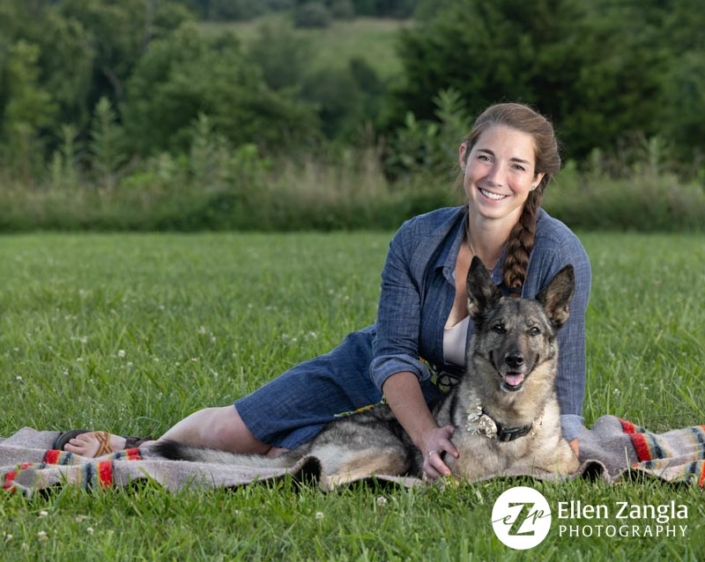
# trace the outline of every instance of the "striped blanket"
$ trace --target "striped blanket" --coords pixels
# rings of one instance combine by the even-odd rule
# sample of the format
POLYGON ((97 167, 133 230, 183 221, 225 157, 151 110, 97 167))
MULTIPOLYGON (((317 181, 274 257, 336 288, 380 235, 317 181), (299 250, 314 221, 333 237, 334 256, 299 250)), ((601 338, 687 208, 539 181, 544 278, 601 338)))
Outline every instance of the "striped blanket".
MULTIPOLYGON (((172 491, 189 486, 220 487, 237 487, 254 482, 291 477, 296 480, 317 481, 321 489, 328 490, 334 487, 322 472, 319 461, 312 457, 303 458, 292 469, 254 469, 246 467, 166 460, 153 453, 148 446, 119 452, 96 459, 89 459, 50 449, 58 433, 24 428, 9 438, 0 440, 0 483, 4 489, 29 495, 34 491, 67 484, 93 489, 125 486, 140 480, 151 480, 172 491)), ((705 486, 705 426, 695 426, 656 434, 614 416, 602 416, 590 430, 584 428, 579 438, 582 463, 580 469, 569 478, 596 478, 611 483, 640 473, 666 481, 705 486)), ((427 484, 416 478, 376 476, 374 481, 410 487, 427 484)), ((530 474, 533 478, 552 480, 558 478, 550 473, 530 474)), ((496 477, 526 476, 521 473, 502 473, 496 477)))
POLYGON ((696 483, 701 488, 705 487, 705 425, 690 427, 661 434, 654 434, 625 420, 620 420, 624 434, 630 439, 638 460, 631 467, 635 470, 640 470, 670 481, 675 481, 687 483, 696 483))

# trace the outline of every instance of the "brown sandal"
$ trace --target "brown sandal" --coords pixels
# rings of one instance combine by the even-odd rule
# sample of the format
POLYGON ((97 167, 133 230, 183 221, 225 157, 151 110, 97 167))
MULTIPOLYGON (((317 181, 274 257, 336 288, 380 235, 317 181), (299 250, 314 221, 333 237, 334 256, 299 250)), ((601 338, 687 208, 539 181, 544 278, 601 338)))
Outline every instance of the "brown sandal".
POLYGON ((138 448, 143 444, 149 441, 154 441, 153 437, 151 435, 143 438, 133 437, 126 437, 125 450, 129 449, 138 448))

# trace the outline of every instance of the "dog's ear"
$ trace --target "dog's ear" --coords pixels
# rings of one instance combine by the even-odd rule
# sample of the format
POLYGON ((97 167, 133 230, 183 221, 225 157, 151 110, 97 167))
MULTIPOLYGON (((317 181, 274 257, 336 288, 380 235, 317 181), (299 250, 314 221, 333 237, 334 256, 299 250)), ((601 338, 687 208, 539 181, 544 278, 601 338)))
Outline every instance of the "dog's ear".
POLYGON ((468 272, 467 283, 467 292, 468 296, 467 307, 470 318, 477 324, 481 324, 485 316, 494 308, 501 297, 501 292, 494 283, 481 259, 475 256, 472 261, 468 272))
POLYGON ((572 265, 568 264, 559 271, 544 289, 540 291, 536 298, 542 305, 554 327, 558 329, 568 320, 570 312, 570 305, 574 292, 575 281, 574 274, 574 269, 572 265))

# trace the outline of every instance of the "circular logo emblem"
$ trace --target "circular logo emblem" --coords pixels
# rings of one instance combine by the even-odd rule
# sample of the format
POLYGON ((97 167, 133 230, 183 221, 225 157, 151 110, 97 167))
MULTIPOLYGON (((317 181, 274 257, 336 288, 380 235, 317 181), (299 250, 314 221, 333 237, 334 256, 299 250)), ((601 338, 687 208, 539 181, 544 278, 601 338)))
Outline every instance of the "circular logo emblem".
POLYGON ((495 502, 492 512, 492 524, 495 534, 502 543, 511 548, 519 550, 531 549, 541 543, 549 533, 551 525, 551 510, 546 498, 538 491, 529 487, 514 487, 501 494, 495 502))

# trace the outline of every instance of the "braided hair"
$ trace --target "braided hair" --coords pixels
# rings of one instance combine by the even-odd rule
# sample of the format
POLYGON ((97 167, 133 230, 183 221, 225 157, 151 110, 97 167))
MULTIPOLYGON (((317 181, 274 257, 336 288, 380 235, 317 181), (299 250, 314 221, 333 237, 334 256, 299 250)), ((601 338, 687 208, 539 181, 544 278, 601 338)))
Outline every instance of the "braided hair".
POLYGON ((552 124, 544 117, 528 106, 517 103, 503 103, 490 106, 476 119, 472 129, 465 140, 468 155, 481 135, 492 126, 503 125, 530 135, 534 138, 535 159, 534 174, 545 174, 537 187, 529 193, 518 222, 513 228, 506 243, 506 252, 502 267, 504 283, 513 295, 519 295, 525 280, 530 256, 535 240, 537 216, 545 189, 553 175, 560 170, 561 162, 558 145, 552 124))

